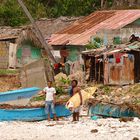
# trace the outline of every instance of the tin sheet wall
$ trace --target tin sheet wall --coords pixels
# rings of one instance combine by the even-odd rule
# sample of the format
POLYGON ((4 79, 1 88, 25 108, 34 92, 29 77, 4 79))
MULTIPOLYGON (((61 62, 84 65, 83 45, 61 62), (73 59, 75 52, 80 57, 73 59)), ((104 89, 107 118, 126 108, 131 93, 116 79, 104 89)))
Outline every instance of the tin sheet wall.
POLYGON ((105 67, 104 72, 105 79, 109 79, 105 81, 104 80, 104 84, 113 85, 120 85, 133 84, 134 82, 134 58, 132 54, 131 57, 132 55, 132 59, 127 57, 122 57, 123 59, 122 58, 122 63, 117 64, 115 63, 116 64, 112 63, 105 63, 105 67), (108 70, 107 68, 108 66, 108 70))

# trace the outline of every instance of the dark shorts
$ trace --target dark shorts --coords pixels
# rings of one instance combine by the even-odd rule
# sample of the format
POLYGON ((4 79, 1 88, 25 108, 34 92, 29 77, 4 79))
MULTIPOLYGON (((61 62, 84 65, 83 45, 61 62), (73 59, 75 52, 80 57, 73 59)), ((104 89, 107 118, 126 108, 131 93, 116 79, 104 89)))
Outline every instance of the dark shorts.
POLYGON ((74 109, 73 113, 77 113, 80 112, 80 107, 76 107, 78 108, 74 109))

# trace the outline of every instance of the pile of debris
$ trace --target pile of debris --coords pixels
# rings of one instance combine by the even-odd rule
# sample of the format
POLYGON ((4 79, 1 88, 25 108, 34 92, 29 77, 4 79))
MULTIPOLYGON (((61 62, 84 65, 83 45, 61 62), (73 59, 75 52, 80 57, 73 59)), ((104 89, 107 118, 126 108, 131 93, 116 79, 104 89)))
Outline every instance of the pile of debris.
POLYGON ((82 86, 83 86, 85 80, 84 79, 84 72, 80 71, 79 71, 75 72, 75 73, 68 76, 66 74, 62 73, 57 74, 55 77, 54 76, 56 86, 63 86, 68 87, 70 85, 70 81, 75 80, 77 80, 79 84, 77 85, 82 86))
POLYGON ((97 91, 93 96, 93 98, 89 100, 90 103, 95 104, 101 103, 106 104, 111 104, 115 105, 120 106, 123 108, 128 107, 131 109, 135 110, 139 115, 140 113, 140 84, 137 84, 133 85, 119 87, 107 86, 102 86, 100 85, 97 91))

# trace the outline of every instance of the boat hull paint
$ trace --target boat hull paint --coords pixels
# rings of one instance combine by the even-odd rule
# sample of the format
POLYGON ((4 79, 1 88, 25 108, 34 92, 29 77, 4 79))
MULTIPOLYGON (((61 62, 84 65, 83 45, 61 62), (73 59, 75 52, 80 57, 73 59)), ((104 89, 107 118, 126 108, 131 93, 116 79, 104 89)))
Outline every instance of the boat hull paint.
POLYGON ((111 117, 117 118, 124 117, 140 117, 137 113, 132 110, 128 108, 125 109, 115 105, 107 104, 100 104, 100 103, 94 106, 91 106, 89 110, 89 113, 91 117, 96 116, 111 117))
MULTIPOLYGON (((25 108, 21 109, 0 109, 0 121, 17 121, 15 120, 20 121, 34 121, 45 120, 47 117, 45 113, 45 109, 43 108, 25 108)), ((65 105, 56 105, 56 107, 55 108, 57 117, 66 117, 71 115, 71 112, 65 108, 65 105)), ((51 114, 51 118, 53 118, 52 112, 51 114)))
POLYGON ((34 87, 30 88, 27 88, 16 90, 5 92, 1 92, 0 95, 0 104, 4 104, 17 105, 26 105, 28 103, 32 96, 36 95, 40 90, 40 88, 34 87))

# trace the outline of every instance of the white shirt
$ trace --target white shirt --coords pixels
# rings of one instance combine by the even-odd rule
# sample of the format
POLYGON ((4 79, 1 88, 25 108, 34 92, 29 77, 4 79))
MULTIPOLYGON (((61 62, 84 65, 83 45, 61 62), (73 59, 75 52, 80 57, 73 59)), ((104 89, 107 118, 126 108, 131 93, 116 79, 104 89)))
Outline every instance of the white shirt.
POLYGON ((52 87, 48 88, 50 87, 46 87, 42 90, 45 92, 46 92, 46 101, 53 101, 54 99, 54 97, 53 97, 56 92, 55 88, 53 87, 52 87))

